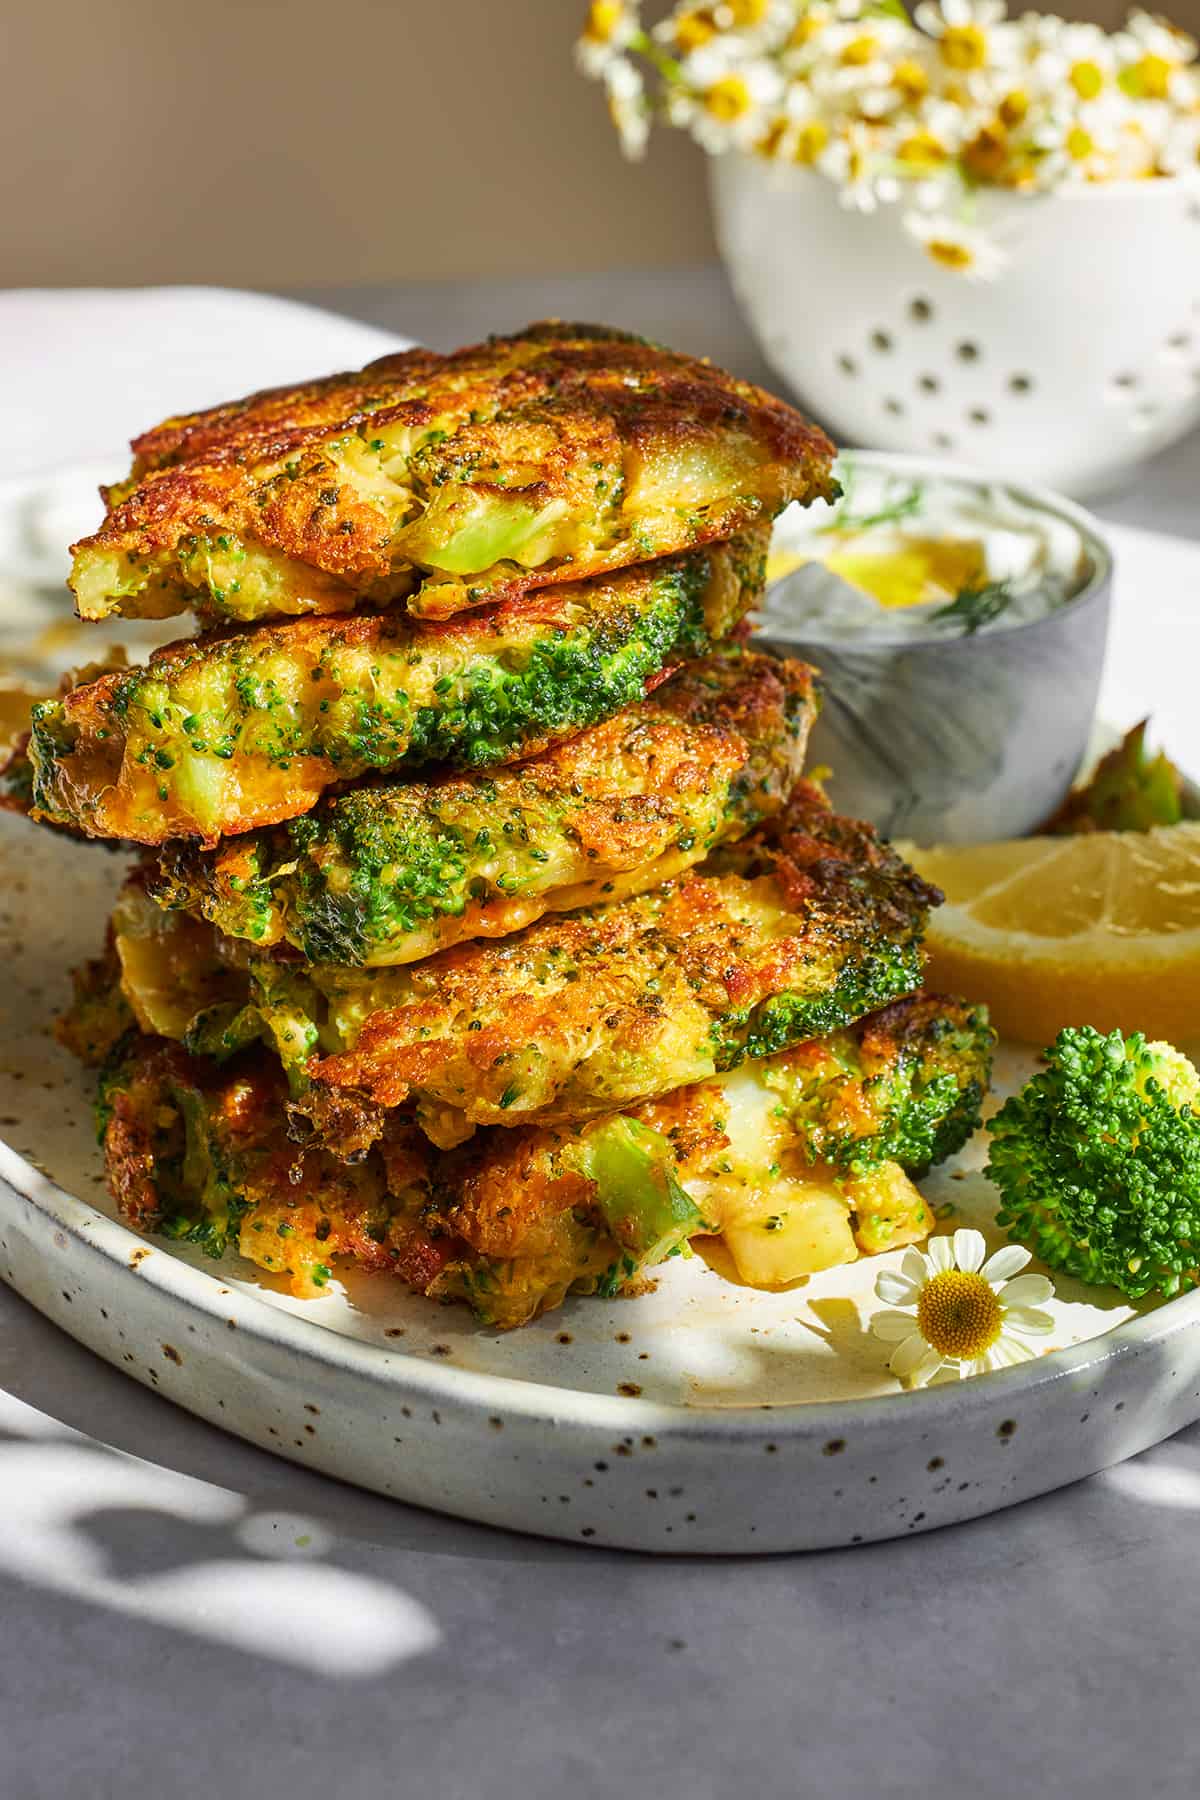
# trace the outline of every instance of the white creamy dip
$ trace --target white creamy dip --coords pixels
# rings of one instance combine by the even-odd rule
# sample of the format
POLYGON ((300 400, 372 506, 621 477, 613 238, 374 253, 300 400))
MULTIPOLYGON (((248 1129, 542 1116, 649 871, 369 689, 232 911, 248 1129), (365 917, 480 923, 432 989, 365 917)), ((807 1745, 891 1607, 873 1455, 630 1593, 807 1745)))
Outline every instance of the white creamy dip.
POLYGON ((1077 594, 1093 570, 1084 533, 1069 518, 1004 485, 944 475, 908 474, 847 454, 837 464, 844 495, 834 505, 790 506, 776 523, 768 569, 768 588, 760 610, 763 629, 818 641, 939 639, 1010 628, 1044 616, 1077 594))

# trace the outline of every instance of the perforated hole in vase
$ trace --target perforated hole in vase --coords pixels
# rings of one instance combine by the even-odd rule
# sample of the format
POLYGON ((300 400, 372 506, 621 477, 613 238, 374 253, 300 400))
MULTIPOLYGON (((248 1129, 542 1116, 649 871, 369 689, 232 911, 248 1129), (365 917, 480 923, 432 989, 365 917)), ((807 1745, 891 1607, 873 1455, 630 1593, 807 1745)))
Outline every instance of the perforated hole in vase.
POLYGON ((1032 376, 1026 373, 1014 373, 1009 377, 1008 384, 1009 390, 1016 395, 1026 395, 1032 392, 1035 384, 1032 376))
POLYGON ((1165 347, 1168 352, 1178 354, 1187 352, 1190 348, 1192 343, 1191 335, 1185 331, 1172 333, 1166 340, 1165 347))
POLYGON ((893 416, 902 416, 905 410, 902 401, 894 396, 889 396, 884 399, 884 410, 893 416))
POLYGON ((892 337, 883 329, 875 329, 870 336, 870 344, 873 349, 881 353, 889 353, 893 347, 892 337))
POLYGON ((908 310, 910 318, 917 323, 927 323, 932 320, 934 313, 932 302, 924 296, 915 296, 910 302, 908 310))
POLYGON ((946 451, 952 451, 955 447, 955 440, 952 434, 944 431, 939 431, 932 434, 931 442, 935 448, 946 451))
POLYGON ((922 392, 929 394, 937 394, 940 390, 940 381, 936 375, 925 373, 918 378, 918 385, 922 392))
POLYGON ((974 407, 968 410, 967 416, 970 423, 976 427, 986 426, 991 423, 991 415, 987 408, 981 407, 974 407))
POLYGON ((1138 376, 1131 371, 1124 371, 1116 374, 1111 378, 1110 389, 1122 397, 1128 396, 1138 385, 1138 376))
POLYGON ((963 340, 956 347, 956 354, 960 361, 967 362, 974 362, 980 360, 981 352, 979 345, 969 340, 963 340))
POLYGON ((853 377, 857 375, 859 370, 856 360, 850 355, 842 352, 837 359, 837 364, 840 371, 847 376, 853 377))

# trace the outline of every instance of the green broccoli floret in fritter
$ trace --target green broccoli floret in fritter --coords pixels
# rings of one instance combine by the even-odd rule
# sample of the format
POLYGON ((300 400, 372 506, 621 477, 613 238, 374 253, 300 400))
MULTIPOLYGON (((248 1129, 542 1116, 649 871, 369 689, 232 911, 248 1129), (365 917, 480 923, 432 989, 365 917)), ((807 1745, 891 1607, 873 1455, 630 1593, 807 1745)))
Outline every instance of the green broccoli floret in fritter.
POLYGON ((1048 1264, 1095 1285, 1112 1285, 1134 1300, 1156 1291, 1168 1297, 1200 1281, 1200 1075, 1186 1057, 1169 1045, 1083 1027, 1064 1029, 1046 1055, 1046 1068, 1005 1104, 988 1126, 993 1141, 987 1171, 1003 1195, 998 1222, 1048 1264))
POLYGON ((980 1123, 980 1106, 988 1087, 995 1036, 984 1008, 938 995, 916 995, 897 1001, 845 1030, 757 1064, 759 1080, 780 1095, 780 1107, 807 1158, 856 1176, 889 1160, 918 1177, 962 1148, 980 1123))

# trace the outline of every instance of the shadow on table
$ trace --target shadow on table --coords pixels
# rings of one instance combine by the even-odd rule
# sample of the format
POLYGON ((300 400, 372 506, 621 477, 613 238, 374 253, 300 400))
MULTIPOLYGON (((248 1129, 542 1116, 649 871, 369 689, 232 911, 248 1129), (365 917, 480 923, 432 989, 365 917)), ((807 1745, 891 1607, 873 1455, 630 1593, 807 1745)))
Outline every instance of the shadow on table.
MULTIPOLYGON (((234 1491, 244 1505, 264 1514, 277 1505, 289 1517, 301 1510, 325 1531, 386 1548, 438 1555, 540 1562, 577 1560, 578 1552, 565 1545, 450 1518, 374 1494, 279 1459, 194 1417, 115 1371, 56 1328, 16 1295, 0 1288, 0 1317, 12 1314, 18 1329, 0 1334, 0 1433, 45 1444, 59 1439, 69 1444, 73 1432, 85 1433, 95 1444, 145 1461, 159 1471, 234 1491)), ((8 1489, 0 1475, 0 1495, 8 1489)))
POLYGON ((970 1608, 996 1582, 1072 1619, 1085 1593, 1090 1607, 1111 1588, 1120 1600, 1150 1559, 1175 1556, 1185 1513, 1200 1514, 1200 1426, 1096 1480, 945 1532, 803 1557, 702 1559, 579 1549, 438 1517, 282 1462, 213 1429, 110 1370, 11 1295, 0 1292, 0 1417, 0 1487, 6 1523, 0 1537, 0 1596, 28 1586, 64 1605, 98 1609, 144 1631, 160 1631, 271 1663, 296 1678, 374 1693, 405 1671, 406 1692, 442 1691, 448 1671, 493 1643, 544 1674, 545 1639, 587 1646, 606 1607, 622 1619, 619 1640, 654 1662, 684 1652, 729 1673, 722 1618, 776 1620, 774 1630, 820 1638, 844 1626, 848 1593, 869 1596, 874 1629, 888 1635, 893 1618, 906 1639, 970 1608), (529 1584, 531 1563, 554 1577, 529 1584), (926 1600, 939 1617, 921 1620, 926 1600))

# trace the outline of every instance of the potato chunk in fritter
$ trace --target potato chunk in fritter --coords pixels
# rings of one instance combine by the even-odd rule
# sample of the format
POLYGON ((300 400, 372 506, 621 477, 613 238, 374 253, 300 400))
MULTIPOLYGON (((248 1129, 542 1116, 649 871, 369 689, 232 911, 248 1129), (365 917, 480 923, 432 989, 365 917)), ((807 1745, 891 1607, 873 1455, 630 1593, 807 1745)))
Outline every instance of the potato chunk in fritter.
POLYGON ((410 611, 436 618, 721 540, 748 525, 770 519, 789 501, 833 496, 832 444, 782 401, 711 366, 605 328, 548 323, 447 356, 419 349, 383 358, 365 369, 255 396, 165 423, 135 440, 131 477, 106 491, 107 514, 98 532, 75 546, 71 581, 81 616, 167 616, 193 605, 210 622, 353 610, 361 596, 382 604, 407 596, 410 611))
POLYGON ((312 961, 379 967, 413 962, 468 938, 504 936, 542 917, 645 891, 677 876, 723 841, 736 838, 779 809, 800 771, 815 704, 810 669, 771 657, 733 650, 696 660, 640 704, 519 766, 425 782, 375 782, 323 800, 310 814, 272 830, 224 841, 214 852, 171 842, 147 873, 148 890, 159 903, 207 919, 221 932, 266 948, 285 941, 312 961))
POLYGON ((176 643, 156 653, 147 665, 113 672, 35 708, 31 747, 34 816, 93 836, 156 844, 177 836, 215 840, 305 814, 326 788, 377 771, 421 769, 437 763, 474 768, 517 761, 638 701, 666 663, 705 653, 733 627, 761 590, 765 534, 760 530, 711 549, 553 590, 440 624, 415 621, 401 613, 306 619, 176 643))

